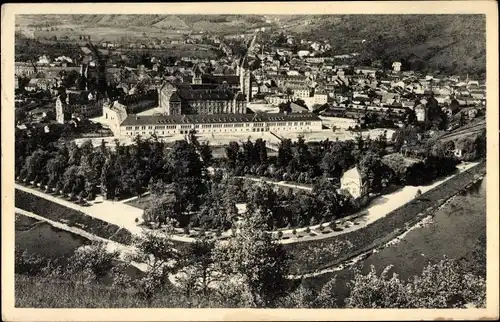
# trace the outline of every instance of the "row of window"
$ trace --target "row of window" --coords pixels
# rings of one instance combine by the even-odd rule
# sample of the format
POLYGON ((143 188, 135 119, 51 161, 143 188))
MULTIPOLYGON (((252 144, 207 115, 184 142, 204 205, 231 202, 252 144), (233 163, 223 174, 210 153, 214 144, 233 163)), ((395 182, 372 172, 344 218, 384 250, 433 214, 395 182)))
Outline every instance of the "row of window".
MULTIPOLYGON (((188 131, 187 130, 183 130, 177 131, 178 130, 168 131, 158 131, 154 130, 152 131, 134 131, 126 132, 127 137, 128 136, 133 136, 139 134, 143 135, 156 133, 158 135, 172 134, 176 134, 178 132, 181 134, 188 133, 188 131)), ((250 132, 250 131, 249 127, 245 129, 227 129, 221 130, 223 129, 215 130, 201 130, 200 133, 223 132, 242 132, 240 131, 246 132, 250 132)), ((254 128, 253 127, 252 132, 260 132, 269 131, 269 128, 254 128)), ((305 128, 301 127, 297 130, 309 130, 309 127, 305 128)), ((286 130, 286 128, 281 129, 286 130)))
MULTIPOLYGON (((265 126, 270 127, 277 127, 296 126, 306 126, 311 125, 312 121, 308 121, 304 122, 288 122, 254 123, 254 127, 261 128, 265 126)), ((224 124, 201 124, 201 129, 216 128, 236 128, 249 127, 251 123, 226 123, 224 124)), ((176 129, 178 125, 164 125, 158 126, 126 126, 125 129, 127 131, 136 130, 151 130, 154 128, 155 130, 172 129, 176 129)), ((180 128, 183 129, 191 129, 193 125, 181 125, 180 128)), ((193 128, 200 128, 200 124, 196 124, 193 128)))

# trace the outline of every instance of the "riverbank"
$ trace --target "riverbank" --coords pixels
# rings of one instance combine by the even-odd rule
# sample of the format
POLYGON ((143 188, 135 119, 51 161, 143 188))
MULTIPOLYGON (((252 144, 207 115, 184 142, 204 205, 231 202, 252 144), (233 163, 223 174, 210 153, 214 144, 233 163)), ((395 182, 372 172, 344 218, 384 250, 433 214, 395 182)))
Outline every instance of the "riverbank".
POLYGON ((458 260, 466 270, 485 277, 486 264, 486 180, 478 178, 476 183, 469 184, 430 214, 391 241, 351 261, 313 274, 306 275, 302 281, 306 287, 311 287, 319 291, 325 283, 336 277, 336 293, 338 297, 338 304, 342 305, 345 297, 349 295, 350 290, 347 284, 354 276, 354 268, 367 275, 373 265, 379 275, 387 266, 392 265, 389 275, 396 273, 402 279, 407 279, 419 274, 428 263, 436 263, 445 257, 458 260))
POLYGON ((440 185, 424 193, 418 198, 398 208, 363 228, 332 238, 286 245, 293 258, 292 265, 292 274, 297 277, 312 274, 333 269, 338 266, 389 242, 403 233, 442 205, 448 200, 470 186, 472 182, 479 180, 486 172, 486 165, 484 161, 479 164, 467 170, 444 182, 440 185), (318 254, 314 249, 331 249, 333 243, 337 246, 337 251, 318 254), (319 264, 318 258, 311 258, 311 254, 319 258, 323 264, 319 264))

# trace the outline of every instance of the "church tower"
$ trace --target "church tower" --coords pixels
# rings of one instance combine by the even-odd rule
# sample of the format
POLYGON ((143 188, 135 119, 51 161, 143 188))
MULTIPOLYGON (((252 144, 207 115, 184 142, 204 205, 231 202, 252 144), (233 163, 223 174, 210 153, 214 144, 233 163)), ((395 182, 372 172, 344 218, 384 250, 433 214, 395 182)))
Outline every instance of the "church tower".
POLYGON ((192 84, 202 84, 202 78, 203 72, 199 66, 197 64, 193 70, 193 73, 192 84))
POLYGON ((245 95, 247 103, 248 102, 250 102, 251 98, 251 73, 248 62, 248 61, 246 56, 242 58, 240 63, 237 69, 237 73, 239 76, 240 89, 243 94, 245 95))

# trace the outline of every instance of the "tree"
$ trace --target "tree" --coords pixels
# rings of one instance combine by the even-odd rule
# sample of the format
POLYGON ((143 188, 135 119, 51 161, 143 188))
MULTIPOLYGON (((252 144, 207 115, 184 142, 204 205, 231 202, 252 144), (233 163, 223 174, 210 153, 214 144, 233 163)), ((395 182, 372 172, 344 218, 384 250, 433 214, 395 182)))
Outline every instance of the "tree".
POLYGON ((213 158, 212 150, 210 147, 207 141, 204 144, 200 145, 199 150, 200 155, 205 167, 207 167, 212 164, 213 158))
POLYGON ((59 155, 58 155, 49 160, 46 165, 46 169, 48 176, 48 183, 47 183, 49 186, 56 187, 57 185, 61 180, 61 178, 67 166, 66 161, 63 156, 59 155))
POLYGON ((282 167, 287 167, 290 162, 293 158, 292 143, 290 139, 283 139, 280 143, 278 150, 278 164, 282 167))
POLYGON ((369 189, 372 191, 380 191, 381 187, 383 172, 383 165, 379 156, 372 152, 367 152, 362 158, 359 163, 361 172, 367 176, 369 189))
POLYGON ((337 291, 338 287, 336 284, 336 276, 324 284, 320 291, 315 300, 317 306, 321 308, 334 308, 338 307, 337 300, 337 291))
POLYGON ((486 282, 484 278, 468 272, 464 271, 457 261, 445 258, 437 263, 426 266, 420 276, 417 276, 409 282, 408 290, 411 295, 410 306, 422 308, 463 308, 468 304, 472 304, 478 307, 484 307, 486 299, 486 282))
POLYGON ((78 248, 69 261, 69 267, 70 271, 75 272, 86 270, 90 270, 97 280, 106 276, 114 266, 114 262, 119 258, 119 254, 117 251, 109 252, 106 248, 105 244, 100 242, 95 242, 88 246, 78 248))
POLYGON ((400 183, 404 183, 406 179, 406 172, 407 168, 406 164, 405 159, 401 154, 397 153, 393 153, 388 155, 383 158, 382 159, 382 163, 392 170, 395 175, 396 180, 400 183))
POLYGON ((395 274, 389 280, 388 275, 392 265, 384 269, 380 276, 378 276, 373 264, 370 271, 367 275, 363 275, 357 272, 353 280, 349 283, 350 295, 345 301, 346 307, 351 308, 408 308, 410 302, 408 293, 404 282, 395 274))
POLYGON ((229 167, 234 169, 236 167, 239 155, 239 145, 236 141, 231 141, 225 150, 226 150, 226 156, 229 162, 229 167))
POLYGON ((244 164, 248 166, 250 166, 254 164, 254 160, 256 160, 258 156, 255 152, 253 143, 250 139, 246 139, 248 140, 242 145, 243 149, 243 156, 244 164))
POLYGON ((378 276, 373 266, 367 275, 356 272, 354 278, 349 284, 351 291, 349 296, 345 301, 347 307, 352 308, 464 308, 471 303, 477 307, 485 307, 486 283, 484 278, 465 271, 456 261, 445 258, 434 264, 428 264, 423 270, 422 274, 406 281, 399 279, 398 275, 394 274, 389 278, 390 265, 378 276))
POLYGON ((282 303, 281 307, 290 308, 313 308, 317 307, 316 304, 316 295, 313 289, 305 286, 301 283, 294 291, 290 293, 282 299, 282 303))
POLYGON ((151 226, 154 224, 158 225, 162 225, 167 224, 174 220, 178 222, 182 220, 182 210, 181 206, 177 197, 173 191, 168 191, 160 195, 155 195, 150 206, 146 208, 143 214, 143 218, 145 223, 151 226))
POLYGON ((258 162, 261 164, 263 164, 267 162, 267 157, 268 159, 267 152, 266 141, 265 141, 260 138, 258 138, 255 142, 254 146, 254 150, 257 157, 258 162))
POLYGON ((137 281, 145 297, 151 298, 157 290, 162 288, 168 280, 169 275, 177 272, 178 268, 179 254, 175 249, 170 236, 173 232, 173 226, 169 222, 162 230, 148 231, 144 232, 141 237, 134 236, 134 242, 137 252, 129 254, 128 259, 135 262, 145 264, 146 268, 145 277, 137 281))
POLYGON ((22 172, 25 173, 25 177, 28 182, 32 181, 32 180, 36 181, 41 179, 44 175, 46 162, 47 162, 50 156, 48 152, 40 148, 35 151, 26 159, 22 172))
POLYGON ((220 243, 216 247, 216 257, 220 267, 219 269, 235 279, 241 281, 248 290, 250 297, 250 302, 252 306, 261 307, 273 307, 278 303, 278 299, 284 295, 287 291, 289 286, 286 276, 288 272, 288 257, 282 245, 273 240, 270 234, 265 232, 266 224, 262 217, 256 213, 249 213, 242 220, 239 233, 225 245, 220 243))
POLYGON ((188 276, 188 279, 192 281, 187 284, 191 284, 194 291, 201 294, 207 299, 210 295, 210 285, 218 280, 219 278, 215 273, 213 251, 215 244, 214 240, 203 238, 198 239, 185 248, 180 264, 182 267, 181 271, 188 276))
POLYGON ((73 165, 67 168, 63 175, 62 188, 62 189, 65 194, 70 193, 74 195, 76 195, 83 190, 83 183, 80 179, 78 173, 79 173, 79 169, 77 166, 73 165))

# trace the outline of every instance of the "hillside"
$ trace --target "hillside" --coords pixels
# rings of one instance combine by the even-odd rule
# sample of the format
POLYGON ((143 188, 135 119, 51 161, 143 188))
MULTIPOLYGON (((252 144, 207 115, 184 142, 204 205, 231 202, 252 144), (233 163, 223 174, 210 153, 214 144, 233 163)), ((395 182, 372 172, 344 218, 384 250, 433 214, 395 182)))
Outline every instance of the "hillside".
POLYGON ((301 15, 272 15, 266 16, 252 15, 134 15, 22 15, 16 18, 16 23, 19 27, 36 26, 47 28, 57 26, 85 28, 109 28, 109 34, 116 34, 119 27, 121 32, 136 28, 150 28, 145 32, 203 32, 233 34, 241 34, 262 26, 272 26, 274 30, 281 30, 309 40, 329 40, 335 54, 341 53, 360 52, 357 63, 362 64, 372 64, 390 68, 393 61, 402 61, 403 68, 434 73, 438 70, 448 73, 469 74, 480 77, 484 75, 486 62, 485 35, 485 17, 480 15, 301 15))
POLYGON ((480 15, 348 15, 341 15, 330 17, 314 17, 309 25, 293 28, 297 33, 307 37, 313 36, 317 39, 328 39, 334 47, 334 51, 356 51, 360 52, 359 62, 365 64, 378 60, 385 68, 390 68, 392 62, 398 60, 403 62, 403 67, 432 72, 437 69, 452 73, 484 74, 486 63, 485 17, 480 15))

